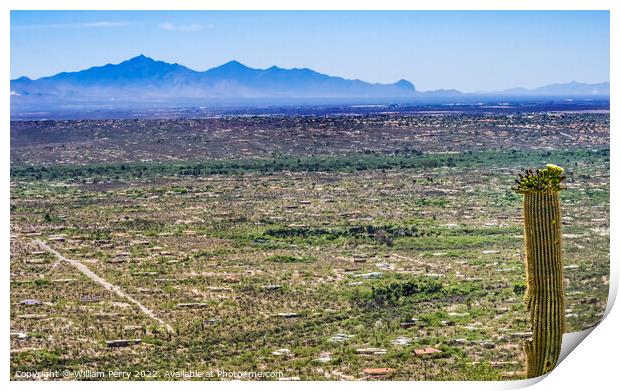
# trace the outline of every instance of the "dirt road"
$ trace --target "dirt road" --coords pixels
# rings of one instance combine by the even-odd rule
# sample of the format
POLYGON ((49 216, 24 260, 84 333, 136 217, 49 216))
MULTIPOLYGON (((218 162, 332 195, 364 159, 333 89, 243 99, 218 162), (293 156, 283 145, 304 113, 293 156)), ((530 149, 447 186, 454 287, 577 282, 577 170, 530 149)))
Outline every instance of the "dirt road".
POLYGON ((126 293, 120 287, 110 283, 90 270, 87 266, 76 260, 69 259, 65 257, 57 251, 52 248, 47 244, 39 239, 35 239, 34 242, 35 243, 44 250, 54 255, 59 261, 66 262, 73 266, 93 281, 104 288, 113 292, 119 296, 134 304, 145 314, 159 323, 165 326, 170 333, 174 332, 172 327, 154 314, 153 311, 148 308, 138 301, 126 293))

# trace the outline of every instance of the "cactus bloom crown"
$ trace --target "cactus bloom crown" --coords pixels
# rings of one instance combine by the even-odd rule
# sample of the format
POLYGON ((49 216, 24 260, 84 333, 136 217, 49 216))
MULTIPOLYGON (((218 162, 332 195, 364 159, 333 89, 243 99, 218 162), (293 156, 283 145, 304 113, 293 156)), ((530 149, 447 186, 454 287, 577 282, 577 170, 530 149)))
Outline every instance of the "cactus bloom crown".
POLYGON ((523 194, 533 192, 558 191, 563 189, 561 182, 565 180, 564 169, 556 165, 551 164, 547 164, 546 168, 538 169, 534 171, 530 169, 525 170, 524 174, 519 174, 515 181, 517 185, 512 188, 515 192, 523 194))

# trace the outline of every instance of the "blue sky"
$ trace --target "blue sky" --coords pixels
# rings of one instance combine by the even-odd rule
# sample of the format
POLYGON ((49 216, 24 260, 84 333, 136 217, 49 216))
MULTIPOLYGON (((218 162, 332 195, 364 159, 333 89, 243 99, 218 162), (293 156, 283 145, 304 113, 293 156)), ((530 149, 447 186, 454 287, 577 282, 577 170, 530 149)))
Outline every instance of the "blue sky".
POLYGON ((234 59, 252 67, 266 68, 272 65, 283 67, 308 67, 323 73, 373 82, 393 82, 403 78, 412 81, 419 90, 454 88, 463 91, 496 90, 514 87, 533 87, 559 82, 593 82, 609 81, 609 13, 605 11, 341 11, 284 12, 268 11, 186 11, 11 11, 11 79, 24 75, 34 78, 111 63, 117 63, 141 53, 159 60, 179 63, 197 70, 205 70, 234 59))

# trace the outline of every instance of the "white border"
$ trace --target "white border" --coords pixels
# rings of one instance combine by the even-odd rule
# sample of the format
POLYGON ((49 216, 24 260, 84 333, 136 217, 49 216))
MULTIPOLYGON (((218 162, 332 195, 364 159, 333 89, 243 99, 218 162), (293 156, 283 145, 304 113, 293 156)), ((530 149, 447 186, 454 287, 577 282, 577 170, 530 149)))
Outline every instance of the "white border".
MULTIPOLYGON (((9 301, 9 231, 9 167, 10 163, 9 130, 10 31, 9 14, 11 9, 35 10, 56 9, 117 10, 194 10, 201 9, 224 10, 244 9, 253 10, 275 10, 279 9, 300 10, 382 9, 391 10, 415 9, 422 10, 572 10, 576 9, 611 10, 611 70, 619 70, 620 4, 611 0, 520 0, 485 1, 481 0, 436 0, 432 1, 410 0, 405 3, 393 0, 344 2, 331 0, 304 0, 290 1, 268 0, 257 1, 241 0, 216 1, 168 0, 133 1, 123 0, 93 0, 89 1, 59 0, 53 2, 41 0, 0 0, 0 34, 4 55, 0 56, 0 68, 4 77, 0 77, 0 106, 0 117, 4 121, 0 132, 2 151, 0 157, 4 168, 1 172, 3 207, 0 212, 2 220, 0 243, 4 262, 3 307, 0 315, 5 332, 2 342, 3 362, 0 372, 0 382, 9 384, 9 311, 7 305, 9 301)), ((310 389, 318 386, 374 390, 379 386, 388 386, 393 389, 453 389, 468 390, 508 389, 521 387, 535 383, 534 388, 589 389, 606 386, 613 383, 616 377, 619 342, 620 317, 618 309, 609 313, 618 289, 618 242, 610 241, 611 266, 610 294, 606 317, 603 323, 593 330, 586 343, 579 346, 550 374, 541 382, 531 381, 503 382, 386 382, 382 384, 371 382, 299 382, 295 383, 279 382, 240 382, 196 383, 184 382, 182 387, 204 389, 205 385, 210 388, 251 387, 255 389, 297 388, 310 389)), ((614 128, 619 119, 619 113, 616 92, 620 90, 618 75, 612 71, 611 76, 612 105, 611 116, 611 147, 613 152, 619 143, 614 128)), ((17 388, 45 387, 56 388, 83 388, 85 384, 77 382, 11 382, 10 386, 17 388)), ((613 156, 611 163, 610 199, 614 199, 618 193, 618 164, 613 156)), ((157 389, 164 389, 171 386, 164 382, 152 383, 124 382, 115 383, 113 387, 134 388, 142 385, 157 389)), ((618 228, 618 208, 611 208, 610 234, 620 232, 618 228)), ((103 382, 92 382, 87 387, 98 389, 108 388, 110 384, 103 382)))

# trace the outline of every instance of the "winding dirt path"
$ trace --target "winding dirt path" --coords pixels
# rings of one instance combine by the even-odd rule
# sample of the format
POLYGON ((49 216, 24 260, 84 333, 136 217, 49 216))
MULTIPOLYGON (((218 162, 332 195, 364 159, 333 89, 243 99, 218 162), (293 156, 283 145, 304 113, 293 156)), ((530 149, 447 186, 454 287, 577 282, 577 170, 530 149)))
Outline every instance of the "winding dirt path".
POLYGON ((99 276, 92 271, 84 264, 76 260, 68 259, 44 242, 36 238, 33 242, 44 250, 54 255, 59 261, 63 261, 69 263, 93 281, 99 285, 136 305, 142 312, 159 323, 165 326, 168 331, 172 333, 174 332, 172 327, 154 314, 154 312, 132 297, 122 290, 122 288, 111 283, 99 276))

